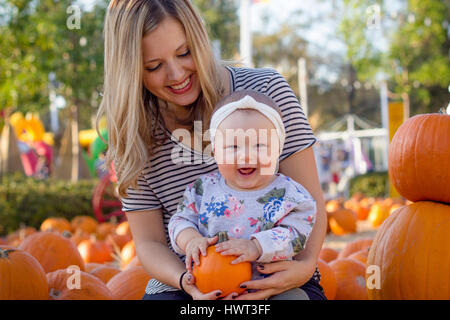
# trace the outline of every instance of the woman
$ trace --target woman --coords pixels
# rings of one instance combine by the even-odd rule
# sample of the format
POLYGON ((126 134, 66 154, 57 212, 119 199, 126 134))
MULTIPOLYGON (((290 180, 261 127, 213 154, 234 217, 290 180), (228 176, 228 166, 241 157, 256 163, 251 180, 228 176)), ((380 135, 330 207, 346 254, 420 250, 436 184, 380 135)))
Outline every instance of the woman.
POLYGON ((187 273, 183 262, 171 248, 166 225, 182 197, 186 185, 195 181, 200 175, 217 170, 217 166, 208 152, 209 141, 202 135, 208 127, 211 113, 218 100, 228 93, 243 89, 251 89, 268 95, 280 106, 287 135, 278 171, 302 183, 314 198, 318 208, 316 222, 305 250, 293 260, 261 265, 259 272, 272 275, 264 279, 243 283, 249 289, 259 289, 255 292, 241 295, 236 299, 264 299, 292 288, 301 287, 303 294, 297 299, 323 299, 316 268, 317 259, 326 233, 326 219, 323 196, 318 179, 312 146, 316 140, 294 94, 284 79, 275 70, 222 67, 214 58, 204 25, 189 0, 112 0, 108 8, 105 21, 105 75, 103 100, 98 115, 107 115, 109 147, 107 154, 107 165, 114 163, 118 178, 118 189, 131 229, 140 261, 152 278, 147 285, 145 299, 216 299, 215 292, 202 294, 195 286, 195 279, 191 273, 187 273))

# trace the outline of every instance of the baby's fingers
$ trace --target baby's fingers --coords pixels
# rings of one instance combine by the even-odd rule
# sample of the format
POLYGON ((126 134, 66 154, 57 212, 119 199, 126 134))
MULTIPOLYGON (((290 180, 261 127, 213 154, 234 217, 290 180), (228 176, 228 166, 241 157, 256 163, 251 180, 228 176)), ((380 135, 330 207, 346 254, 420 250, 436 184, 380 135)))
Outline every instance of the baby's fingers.
POLYGON ((246 255, 244 254, 241 255, 237 258, 235 260, 231 261, 231 264, 236 264, 247 261, 250 261, 246 255))

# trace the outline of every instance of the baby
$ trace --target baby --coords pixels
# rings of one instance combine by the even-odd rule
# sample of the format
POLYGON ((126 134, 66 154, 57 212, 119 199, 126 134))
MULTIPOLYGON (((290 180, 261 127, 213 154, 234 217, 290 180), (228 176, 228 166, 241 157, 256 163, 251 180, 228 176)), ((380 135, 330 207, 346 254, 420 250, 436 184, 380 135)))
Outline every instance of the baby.
POLYGON ((192 271, 192 263, 199 264, 199 254, 205 255, 207 247, 217 242, 217 232, 224 231, 228 232, 229 240, 216 245, 217 251, 224 255, 234 255, 238 257, 231 263, 248 261, 253 263, 253 280, 264 277, 255 269, 255 263, 265 263, 290 259, 304 249, 315 220, 316 207, 315 202, 306 189, 297 182, 277 172, 279 159, 284 143, 285 131, 279 107, 268 97, 260 93, 245 90, 235 92, 222 99, 214 109, 210 125, 211 146, 218 166, 218 171, 204 175, 188 186, 178 207, 177 213, 172 216, 168 225, 170 240, 175 251, 186 255, 186 268, 192 271))

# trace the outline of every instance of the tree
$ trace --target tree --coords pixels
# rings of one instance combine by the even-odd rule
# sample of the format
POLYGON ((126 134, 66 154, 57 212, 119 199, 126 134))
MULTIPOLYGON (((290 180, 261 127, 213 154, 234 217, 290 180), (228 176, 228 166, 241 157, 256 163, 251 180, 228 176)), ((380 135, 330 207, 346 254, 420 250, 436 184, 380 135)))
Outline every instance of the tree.
POLYGON ((201 13, 206 25, 211 40, 220 40, 221 54, 223 59, 232 59, 237 53, 239 41, 239 22, 237 14, 237 8, 236 1, 232 0, 193 0, 194 3, 201 13))

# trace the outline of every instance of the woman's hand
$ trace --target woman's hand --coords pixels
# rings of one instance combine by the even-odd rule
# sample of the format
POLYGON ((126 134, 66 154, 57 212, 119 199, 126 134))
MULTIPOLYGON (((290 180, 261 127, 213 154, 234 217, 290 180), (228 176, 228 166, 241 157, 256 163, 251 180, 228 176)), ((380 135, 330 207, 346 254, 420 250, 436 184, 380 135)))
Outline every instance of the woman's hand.
MULTIPOLYGON (((183 287, 186 292, 195 300, 217 300, 221 294, 221 290, 215 290, 208 293, 204 294, 195 286, 195 278, 191 271, 187 271, 183 276, 182 281, 183 287)), ((223 298, 223 300, 232 300, 239 295, 234 292, 223 298)))
POLYGON ((261 264, 257 266, 257 270, 261 273, 271 275, 268 277, 263 279, 247 281, 241 284, 246 286, 246 289, 257 289, 257 292, 247 293, 238 296, 235 300, 262 300, 290 289, 299 287, 308 281, 312 276, 316 266, 316 262, 309 260, 291 260, 289 261, 282 261, 265 264, 261 264))
POLYGON ((212 238, 202 237, 198 237, 194 238, 188 242, 185 249, 186 257, 185 261, 187 270, 192 271, 192 262, 199 266, 200 260, 199 256, 200 252, 203 256, 206 256, 206 250, 208 246, 215 244, 218 240, 218 236, 212 238))

